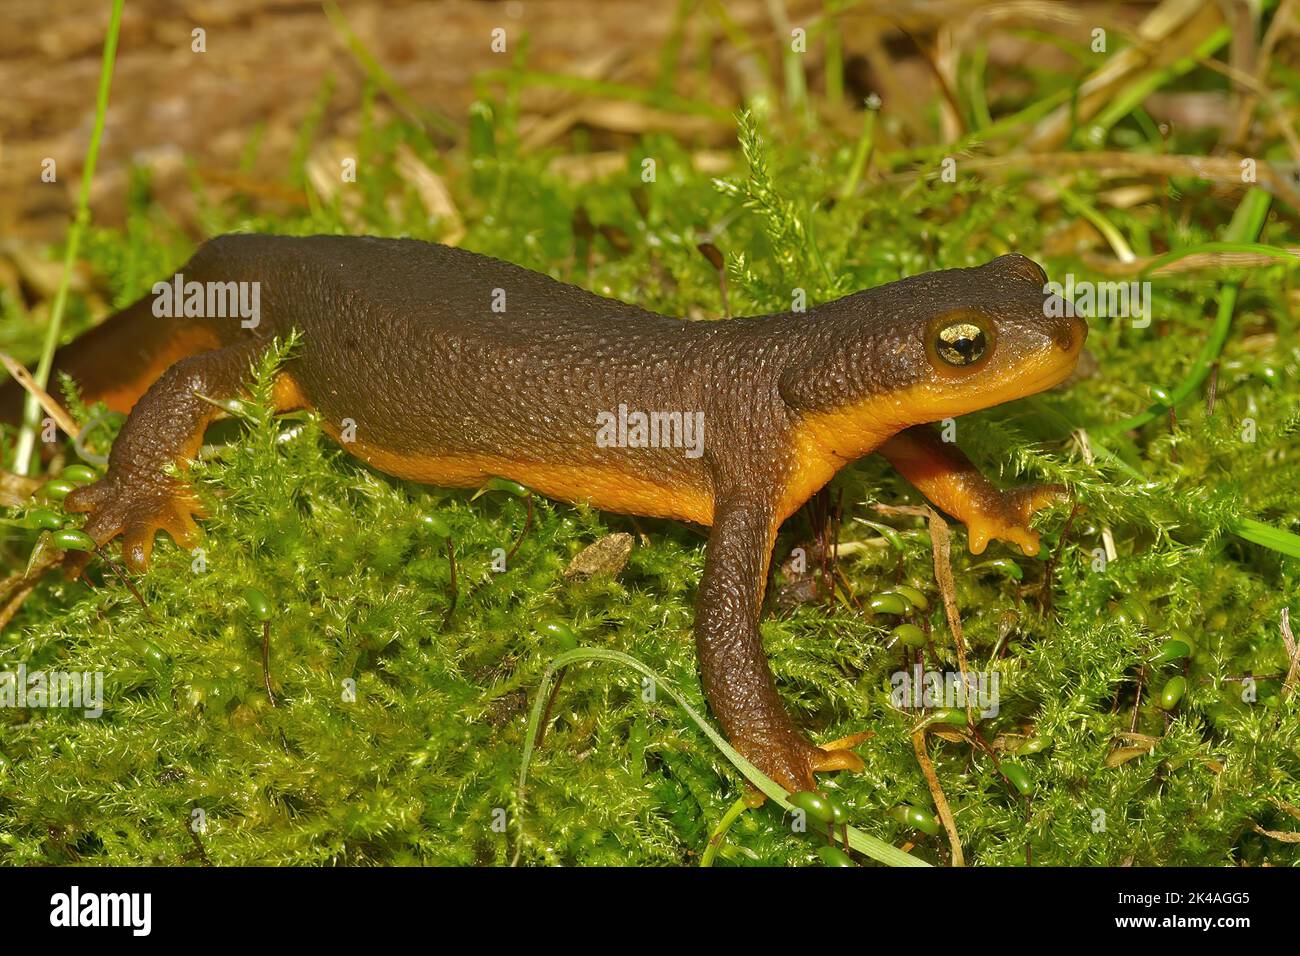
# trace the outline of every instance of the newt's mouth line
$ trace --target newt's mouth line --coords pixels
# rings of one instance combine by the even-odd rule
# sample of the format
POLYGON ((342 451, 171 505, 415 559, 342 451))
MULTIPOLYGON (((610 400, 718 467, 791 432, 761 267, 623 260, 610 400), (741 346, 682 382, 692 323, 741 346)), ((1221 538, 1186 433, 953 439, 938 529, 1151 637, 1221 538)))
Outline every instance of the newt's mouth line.
POLYGON ((1055 387, 1069 378, 1077 365, 1078 357, 1077 353, 1069 357, 1068 361, 1063 362, 1056 366, 1038 374, 1026 381, 1018 382, 1020 393, 1019 397, 1027 397, 1055 387))
POLYGON ((1009 374, 1000 375, 993 380, 981 385, 972 384, 968 401, 961 401, 948 394, 940 393, 940 399, 946 406, 948 415, 959 415, 982 410, 1041 393, 1055 387, 1068 379, 1075 369, 1081 349, 1081 345, 1069 354, 1062 353, 1060 359, 1053 358, 1050 362, 1038 362, 1009 374))

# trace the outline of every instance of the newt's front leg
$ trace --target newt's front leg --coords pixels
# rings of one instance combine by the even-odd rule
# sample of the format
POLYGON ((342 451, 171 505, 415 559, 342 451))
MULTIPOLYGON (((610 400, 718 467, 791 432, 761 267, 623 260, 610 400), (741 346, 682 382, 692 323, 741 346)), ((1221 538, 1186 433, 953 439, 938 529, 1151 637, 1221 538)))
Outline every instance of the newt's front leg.
POLYGON ((1062 485, 1035 485, 1001 491, 985 478, 955 444, 943 442, 932 427, 915 426, 898 433, 877 450, 934 504, 966 525, 970 550, 977 555, 984 551, 990 538, 1018 544, 1027 555, 1037 554, 1040 547, 1038 534, 1028 527, 1033 514, 1065 493, 1062 485))
POLYGON ((732 744, 761 770, 789 791, 812 790, 814 770, 862 769, 862 761, 850 751, 815 747, 795 726, 780 700, 762 646, 759 622, 768 565, 777 527, 770 505, 743 498, 717 501, 699 593, 695 631, 704 689, 710 705, 732 744))
MULTIPOLYGON (((198 535, 193 517, 199 510, 185 483, 167 473, 169 464, 184 464, 198 452, 205 429, 220 410, 200 396, 217 399, 235 397, 249 374, 250 364, 265 344, 251 340, 183 359, 166 370, 137 402, 112 447, 105 477, 68 495, 64 505, 70 511, 90 514, 83 530, 101 546, 120 534, 124 536, 124 560, 134 570, 143 570, 148 564, 156 532, 165 529, 181 546, 190 546, 198 535)), ((78 573, 85 557, 70 555, 69 572, 78 573)))

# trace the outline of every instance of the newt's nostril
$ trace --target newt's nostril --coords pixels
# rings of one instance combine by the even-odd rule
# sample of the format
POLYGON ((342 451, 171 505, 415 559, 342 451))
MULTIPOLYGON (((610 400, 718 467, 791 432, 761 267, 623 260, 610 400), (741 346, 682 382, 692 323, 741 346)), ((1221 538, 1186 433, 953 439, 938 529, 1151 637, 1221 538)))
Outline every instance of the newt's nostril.
POLYGON ((1057 345, 1065 352, 1071 352, 1081 345, 1087 333, 1087 326, 1077 319, 1055 333, 1054 338, 1057 345))

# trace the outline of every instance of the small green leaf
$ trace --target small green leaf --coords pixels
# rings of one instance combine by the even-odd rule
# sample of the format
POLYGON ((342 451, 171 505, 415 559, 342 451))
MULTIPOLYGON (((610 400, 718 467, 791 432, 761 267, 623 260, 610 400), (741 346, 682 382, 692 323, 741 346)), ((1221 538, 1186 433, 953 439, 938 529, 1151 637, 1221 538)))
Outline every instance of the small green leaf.
POLYGON ((251 587, 247 587, 241 590, 241 595, 245 604, 256 620, 261 621, 269 621, 273 615, 271 600, 260 590, 251 587))

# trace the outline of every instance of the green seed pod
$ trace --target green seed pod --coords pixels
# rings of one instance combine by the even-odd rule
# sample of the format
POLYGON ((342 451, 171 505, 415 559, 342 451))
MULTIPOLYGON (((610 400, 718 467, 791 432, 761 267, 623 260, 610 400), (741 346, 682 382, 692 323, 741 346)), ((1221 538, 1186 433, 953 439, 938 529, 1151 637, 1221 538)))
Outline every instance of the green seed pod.
POLYGON ((1136 626, 1143 627, 1147 626, 1148 620, 1148 609, 1142 601, 1132 596, 1126 596, 1119 601, 1116 612, 1120 620, 1130 622, 1136 626))
POLYGON ((273 615, 273 611, 270 599, 261 591, 255 588, 248 587, 241 590, 242 598, 255 619, 259 621, 269 621, 273 615))
POLYGON ((166 661, 166 656, 162 650, 155 644, 146 640, 138 640, 132 644, 132 648, 150 663, 155 664, 164 664, 166 661))
POLYGON ((1053 742, 1051 736, 1035 736, 1030 738, 1015 751, 1020 754, 1034 754, 1050 748, 1053 742))
POLYGON ((541 632, 557 643, 562 651, 573 650, 579 646, 579 640, 573 629, 566 623, 559 621, 547 621, 540 626, 541 632))
POLYGON ((891 588, 878 593, 878 597, 895 597, 902 601, 905 608, 905 613, 910 613, 913 609, 913 605, 906 595, 902 593, 896 588, 891 588))
POLYGON ((958 708, 937 708, 929 715, 927 723, 939 723, 954 726, 964 727, 968 726, 968 715, 966 710, 958 708))
POLYGON ((418 519, 419 523, 432 533, 440 537, 446 538, 451 536, 450 528, 440 516, 432 514, 421 514, 418 519))
POLYGON ((100 475, 96 470, 87 465, 81 464, 71 464, 62 469, 58 477, 67 480, 79 485, 86 484, 98 480, 100 475))
POLYGON ((30 529, 49 530, 57 530, 63 527, 64 517, 59 513, 49 509, 41 508, 35 508, 28 511, 22 519, 23 526, 30 529))
POLYGON ((1001 763, 1001 770, 1004 775, 1021 794, 1028 795, 1033 792, 1034 784, 1028 772, 1023 767, 1016 763, 1005 761, 1001 763))
POLYGON ((906 600, 901 595, 890 592, 882 592, 871 597, 867 603, 872 612, 881 614, 904 615, 910 608, 906 600))
POLYGON ((1178 706, 1186 691, 1187 687, 1186 679, 1179 675, 1170 679, 1160 691, 1160 707, 1165 710, 1171 710, 1178 706))
POLYGON ((892 590, 903 597, 917 610, 924 612, 929 609, 929 602, 924 593, 916 588, 909 585, 901 584, 895 586, 892 590))
POLYGON ((848 819, 848 813, 844 806, 837 800, 828 795, 825 799, 831 810, 832 814, 832 822, 837 825, 846 823, 848 819))
POLYGON ((817 853, 825 865, 829 867, 852 867, 856 865, 848 855, 838 847, 828 844, 819 848, 817 853))
POLYGON ((1152 665, 1158 665, 1185 658, 1191 654, 1192 649, 1185 641, 1172 637, 1164 642, 1158 652, 1151 660, 1152 665))
POLYGON ((821 795, 812 791, 801 791, 803 792, 792 793, 787 799, 792 806, 803 811, 809 816, 823 823, 830 823, 834 821, 834 812, 829 802, 821 795))
POLYGON ((924 810, 908 804, 901 804, 894 807, 888 812, 890 816, 901 824, 912 829, 918 830, 930 836, 936 836, 940 831, 940 823, 934 815, 924 810))
POLYGON ((891 632, 894 638, 903 644, 910 647, 922 647, 926 642, 927 638, 925 632, 917 625, 910 623, 903 623, 895 627, 891 632))
POLYGON ((96 550, 95 542, 90 536, 77 529, 65 529, 51 533, 51 543, 60 550, 92 552, 96 550))
POLYGON ((73 482, 65 479, 54 479, 44 483, 37 491, 37 496, 45 500, 54 501, 61 501, 77 487, 73 482))

